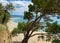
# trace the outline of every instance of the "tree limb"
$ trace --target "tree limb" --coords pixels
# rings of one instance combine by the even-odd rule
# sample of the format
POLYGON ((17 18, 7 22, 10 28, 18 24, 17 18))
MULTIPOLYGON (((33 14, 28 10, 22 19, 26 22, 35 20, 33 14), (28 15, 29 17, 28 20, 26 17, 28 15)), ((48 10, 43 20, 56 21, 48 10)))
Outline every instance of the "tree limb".
POLYGON ((36 35, 46 35, 43 33, 36 33, 32 35, 30 36, 32 37, 36 35))

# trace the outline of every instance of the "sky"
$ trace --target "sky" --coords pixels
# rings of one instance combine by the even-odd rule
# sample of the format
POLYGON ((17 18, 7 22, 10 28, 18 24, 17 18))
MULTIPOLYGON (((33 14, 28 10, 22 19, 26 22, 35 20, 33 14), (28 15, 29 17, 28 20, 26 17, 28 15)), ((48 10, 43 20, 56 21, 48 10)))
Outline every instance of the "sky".
MULTIPOLYGON (((28 5, 33 3, 31 3, 31 0, 30 0, 0 0, 0 4, 1 2, 4 6, 5 5, 8 3, 13 3, 13 4, 15 8, 15 10, 11 12, 10 11, 11 15, 24 15, 24 11, 27 11, 28 9, 28 5)), ((52 18, 55 22, 57 20, 60 25, 60 18, 58 21, 56 17, 52 17, 52 18)))
POLYGON ((11 15, 23 15, 25 10, 26 12, 28 9, 28 5, 31 4, 32 4, 30 0, 0 0, 0 4, 1 2, 4 6, 5 5, 8 3, 13 3, 13 4, 15 8, 15 10, 11 12, 11 15))

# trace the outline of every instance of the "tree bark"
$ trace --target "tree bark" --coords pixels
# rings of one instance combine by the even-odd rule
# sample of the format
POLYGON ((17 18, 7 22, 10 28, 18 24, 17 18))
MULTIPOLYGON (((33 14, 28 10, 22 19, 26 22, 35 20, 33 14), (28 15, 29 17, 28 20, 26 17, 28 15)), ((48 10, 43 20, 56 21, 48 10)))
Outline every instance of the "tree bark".
POLYGON ((30 37, 26 36, 22 41, 21 43, 28 43, 28 41, 30 37))
POLYGON ((28 41, 30 37, 29 36, 29 32, 31 31, 28 31, 26 35, 25 34, 24 38, 21 43, 28 43, 28 41))
POLYGON ((27 32, 24 37, 24 38, 21 43, 28 43, 29 37, 30 39, 29 34, 30 30, 29 28, 27 32))
POLYGON ((31 34, 29 34, 32 29, 35 30, 33 28, 36 21, 40 18, 41 19, 43 15, 42 15, 37 18, 35 20, 32 24, 27 27, 27 29, 28 29, 26 34, 24 38, 21 43, 28 43, 28 41, 31 36, 33 32, 33 30, 31 34))

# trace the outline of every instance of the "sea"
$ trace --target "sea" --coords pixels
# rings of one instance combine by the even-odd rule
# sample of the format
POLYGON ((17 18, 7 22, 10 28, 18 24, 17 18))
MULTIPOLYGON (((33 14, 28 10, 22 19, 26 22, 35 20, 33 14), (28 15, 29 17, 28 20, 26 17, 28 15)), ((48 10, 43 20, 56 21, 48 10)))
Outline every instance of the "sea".
POLYGON ((29 20, 24 19, 24 16, 22 15, 11 15, 11 20, 16 23, 23 22, 27 22, 29 20))

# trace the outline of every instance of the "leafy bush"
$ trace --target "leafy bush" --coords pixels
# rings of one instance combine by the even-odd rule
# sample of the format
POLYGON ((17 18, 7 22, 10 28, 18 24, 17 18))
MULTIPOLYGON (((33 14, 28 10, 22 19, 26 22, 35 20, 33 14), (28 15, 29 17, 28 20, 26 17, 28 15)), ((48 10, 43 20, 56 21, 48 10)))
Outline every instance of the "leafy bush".
POLYGON ((23 32, 27 29, 24 28, 26 27, 26 23, 22 22, 19 22, 17 28, 14 28, 13 32, 12 30, 12 35, 23 32))
MULTIPOLYGON (((7 23, 10 18, 10 13, 8 11, 6 14, 5 22, 3 23, 7 23)), ((0 10, 0 23, 1 23, 4 16, 4 12, 5 14, 4 10, 2 13, 0 10)))
MULTIPOLYGON (((10 17, 10 13, 7 11, 7 13, 5 14, 5 11, 3 10, 0 11, 0 23, 2 23, 2 20, 4 16, 4 13, 6 16, 4 23, 7 23, 10 17)), ((1 6, 0 6, 1 7, 1 6)), ((1 9, 1 8, 0 9, 1 9)))
POLYGON ((14 28, 14 31, 13 29, 12 34, 16 34, 20 32, 18 28, 14 28))
POLYGON ((46 32, 55 34, 60 33, 60 25, 58 24, 56 23, 58 22, 53 22, 55 23, 51 23, 46 29, 46 32))
POLYGON ((7 23, 10 17, 10 12, 8 12, 14 10, 14 7, 12 3, 10 3, 4 6, 2 5, 4 4, 0 3, 0 23, 3 24, 7 23))
POLYGON ((60 43, 60 40, 53 40, 52 43, 60 43))

